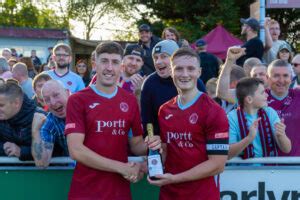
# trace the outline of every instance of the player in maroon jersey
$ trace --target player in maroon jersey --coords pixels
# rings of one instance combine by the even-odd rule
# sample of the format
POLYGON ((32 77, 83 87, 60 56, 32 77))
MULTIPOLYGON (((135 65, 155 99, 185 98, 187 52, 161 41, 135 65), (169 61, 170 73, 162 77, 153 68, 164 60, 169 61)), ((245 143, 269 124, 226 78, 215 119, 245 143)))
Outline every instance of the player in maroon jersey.
POLYGON ((80 199, 87 199, 91 200, 98 199, 131 200, 130 187, 130 181, 136 183, 140 169, 140 165, 136 163, 128 163, 128 145, 133 153, 137 155, 146 155, 148 147, 154 150, 160 148, 160 138, 156 137, 150 138, 143 141, 140 115, 136 98, 131 94, 122 89, 117 86, 121 71, 121 65, 123 53, 123 49, 118 43, 112 42, 100 43, 96 49, 96 65, 97 79, 96 83, 73 95, 68 100, 65 132, 67 136, 68 147, 71 157, 77 161, 70 189, 69 196, 69 200, 80 199), (128 138, 128 133, 131 129, 134 137, 128 138))
POLYGON ((228 142, 228 123, 227 118, 223 109, 204 93, 200 92, 197 88, 197 80, 201 74, 200 61, 198 56, 193 50, 189 49, 181 48, 174 53, 171 59, 172 71, 172 76, 176 87, 178 91, 178 95, 161 106, 158 114, 159 118, 160 132, 164 148, 166 148, 166 154, 162 156, 165 157, 165 174, 156 177, 160 180, 147 180, 154 185, 161 186, 160 195, 160 200, 220 200, 220 195, 218 185, 213 177, 223 171, 226 162, 229 147, 228 142))

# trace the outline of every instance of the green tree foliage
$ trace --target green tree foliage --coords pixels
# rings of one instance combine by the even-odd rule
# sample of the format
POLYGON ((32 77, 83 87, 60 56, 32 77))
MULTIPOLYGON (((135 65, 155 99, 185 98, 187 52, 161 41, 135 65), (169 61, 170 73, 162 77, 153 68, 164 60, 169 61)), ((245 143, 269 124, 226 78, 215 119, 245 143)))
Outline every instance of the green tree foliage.
POLYGON ((115 12, 116 13, 125 13, 127 4, 123 3, 120 1, 95 0, 69 0, 68 3, 68 16, 71 18, 84 23, 85 27, 85 39, 89 40, 91 36, 92 30, 93 30, 98 27, 97 26, 100 19, 105 15, 109 13, 115 12))
POLYGON ((279 22, 281 29, 281 38, 285 40, 288 40, 293 46, 295 48, 299 51, 300 51, 300 17, 299 19, 300 13, 300 9, 268 9, 266 12, 267 15, 276 20, 279 22))
POLYGON ((182 37, 187 39, 190 41, 194 41, 210 31, 218 24, 225 26, 228 30, 238 36, 240 32, 240 23, 239 21, 240 17, 249 17, 249 5, 255 1, 253 0, 245 0, 241 1, 237 0, 191 0, 187 1, 177 0, 154 0, 150 1, 142 1, 142 3, 150 10, 143 14, 143 19, 138 22, 139 23, 145 22, 155 15, 159 19, 162 21, 153 23, 155 34, 160 35, 162 31, 162 28, 155 28, 156 26, 160 27, 173 26, 181 32, 182 37))
POLYGON ((3 26, 27 27, 32 28, 68 28, 68 23, 61 17, 56 15, 54 11, 50 9, 40 9, 33 5, 32 1, 27 0, 23 1, 19 0, 7 0, 0 2, 0 24, 3 26))

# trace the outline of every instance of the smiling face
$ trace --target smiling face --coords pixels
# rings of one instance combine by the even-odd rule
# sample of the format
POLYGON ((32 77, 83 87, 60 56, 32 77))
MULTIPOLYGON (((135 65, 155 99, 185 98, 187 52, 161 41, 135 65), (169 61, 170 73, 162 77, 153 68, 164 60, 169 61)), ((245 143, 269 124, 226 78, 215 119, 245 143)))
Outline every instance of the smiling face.
POLYGON ((147 43, 151 41, 152 33, 153 32, 142 30, 144 31, 140 31, 139 33, 139 37, 142 42, 143 43, 145 43, 143 44, 147 43))
POLYGON ((275 95, 280 97, 285 95, 286 94, 287 94, 289 87, 291 83, 291 72, 289 68, 287 67, 272 67, 268 73, 269 78, 268 79, 269 86, 271 90, 275 95))
POLYGON ((96 65, 97 79, 97 83, 100 87, 104 87, 115 88, 118 82, 120 76, 121 70, 121 65, 122 59, 120 55, 119 54, 111 53, 113 54, 105 53, 101 53, 96 59, 96 65))
POLYGON ((53 80, 49 80, 51 81, 47 81, 42 88, 42 95, 45 103, 49 108, 49 112, 60 118, 65 118, 66 114, 66 107, 69 94, 68 90, 64 89, 62 85, 60 85, 57 81, 53 80))
POLYGON ((123 59, 122 63, 124 72, 125 72, 126 76, 131 76, 135 74, 140 70, 144 63, 141 57, 136 55, 126 55, 123 59))
POLYGON ((161 78, 168 78, 171 74, 170 60, 170 56, 166 53, 155 53, 153 56, 154 65, 157 73, 161 78))
POLYGON ((176 33, 173 33, 168 30, 166 30, 164 34, 164 39, 167 39, 177 41, 178 39, 175 34, 176 33))
POLYGON ((283 60, 288 62, 289 61, 290 53, 287 49, 283 49, 278 52, 279 56, 279 59, 283 60))
POLYGON ((199 66, 199 62, 196 57, 186 56, 180 56, 174 58, 172 64, 172 75, 175 86, 182 91, 190 91, 196 88, 198 79, 200 77, 201 73, 201 69, 199 66))

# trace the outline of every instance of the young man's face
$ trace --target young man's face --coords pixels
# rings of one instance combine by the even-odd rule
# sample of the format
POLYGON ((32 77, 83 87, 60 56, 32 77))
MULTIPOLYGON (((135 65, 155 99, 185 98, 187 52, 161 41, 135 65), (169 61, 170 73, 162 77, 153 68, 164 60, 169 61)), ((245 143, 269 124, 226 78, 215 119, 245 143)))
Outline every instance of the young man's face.
POLYGON ((269 86, 271 90, 275 95, 280 97, 284 95, 288 92, 289 87, 291 83, 291 73, 288 67, 273 67, 270 72, 268 80, 269 86))
POLYGON ((155 53, 153 56, 154 65, 157 73, 161 78, 168 78, 171 74, 170 57, 167 53, 155 53))
POLYGON ((15 115, 17 114, 18 107, 20 107, 20 100, 18 99, 16 99, 12 101, 5 95, 0 95, 0 120, 6 120, 10 119, 15 115))
POLYGON ((118 83, 121 71, 121 65, 122 59, 120 55, 118 54, 101 53, 96 59, 96 64, 97 80, 97 84, 99 84, 103 87, 115 87, 118 83))
POLYGON ((123 59, 122 63, 123 65, 123 69, 125 73, 127 76, 131 76, 135 74, 140 70, 143 65, 143 61, 141 57, 136 55, 126 55, 123 59))
POLYGON ((268 96, 266 92, 265 91, 264 85, 260 84, 259 85, 257 89, 252 97, 253 101, 253 107, 257 108, 261 108, 267 106, 267 100, 268 96))
POLYGON ((151 41, 152 33, 149 31, 141 31, 139 32, 139 36, 140 40, 144 43, 147 43, 151 41))
POLYGON ((257 66, 254 66, 251 71, 250 73, 250 77, 255 78, 257 78, 263 81, 265 85, 268 83, 267 70, 267 68, 265 67, 259 66, 255 67, 257 66))
POLYGON ((187 56, 181 56, 179 57, 175 57, 172 63, 172 75, 175 86, 181 90, 182 91, 189 91, 194 89, 197 85, 198 78, 200 77, 201 73, 201 68, 199 67, 199 63, 197 59, 198 58, 187 56))
POLYGON ((270 25, 269 30, 273 41, 274 41, 278 40, 280 33, 280 27, 278 23, 274 23, 270 25))
POLYGON ((62 69, 68 67, 72 60, 72 57, 69 52, 68 52, 63 48, 58 48, 54 53, 53 58, 57 65, 57 67, 62 69))

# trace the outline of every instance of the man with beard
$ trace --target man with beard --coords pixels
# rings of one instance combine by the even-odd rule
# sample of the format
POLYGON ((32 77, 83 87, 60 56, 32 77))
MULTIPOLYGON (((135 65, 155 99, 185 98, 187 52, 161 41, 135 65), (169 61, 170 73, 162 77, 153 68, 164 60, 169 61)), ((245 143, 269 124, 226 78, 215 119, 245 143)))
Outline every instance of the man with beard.
POLYGON ((138 27, 139 32, 139 43, 138 43, 143 49, 145 53, 144 54, 144 59, 143 57, 144 63, 144 64, 142 68, 143 73, 146 75, 148 75, 154 72, 155 71, 154 64, 152 58, 152 53, 153 47, 161 40, 154 35, 152 33, 150 26, 146 24, 143 24, 138 27))
POLYGON ((264 47, 262 42, 258 37, 258 32, 260 28, 259 23, 256 19, 252 18, 244 19, 243 18, 240 20, 242 24, 242 28, 241 35, 245 36, 247 41, 247 42, 242 45, 243 48, 246 48, 245 54, 236 61, 236 65, 243 66, 245 60, 251 57, 255 57, 261 60, 264 52, 264 47))
POLYGON ((66 106, 68 98, 70 94, 68 90, 66 90, 62 84, 55 80, 49 80, 43 85, 42 90, 42 95, 45 103, 49 109, 47 117, 43 114, 35 112, 32 125, 32 154, 34 158, 35 162, 38 167, 46 167, 49 165, 55 145, 57 144, 59 148, 63 150, 63 156, 69 156, 68 151, 66 139, 64 135, 65 124, 66 110, 66 106))
POLYGON ((60 43, 55 46, 53 50, 53 59, 55 60, 57 68, 53 69, 46 72, 52 79, 56 80, 60 80, 71 93, 74 93, 85 88, 85 86, 81 77, 75 73, 71 71, 70 70, 70 66, 72 59, 72 53, 71 49, 68 45, 60 43))

